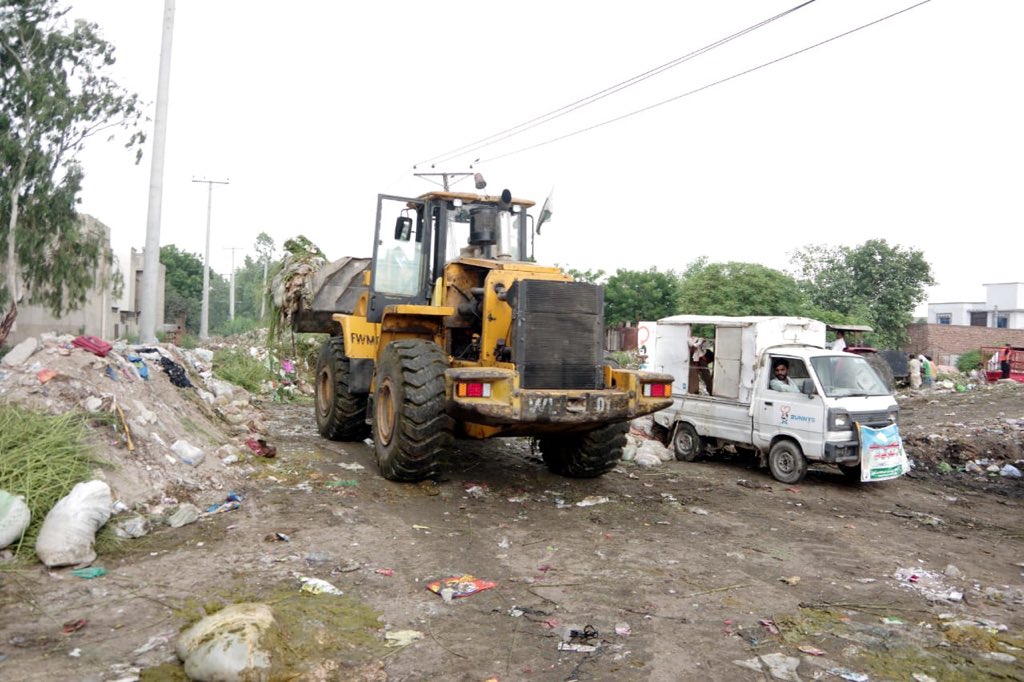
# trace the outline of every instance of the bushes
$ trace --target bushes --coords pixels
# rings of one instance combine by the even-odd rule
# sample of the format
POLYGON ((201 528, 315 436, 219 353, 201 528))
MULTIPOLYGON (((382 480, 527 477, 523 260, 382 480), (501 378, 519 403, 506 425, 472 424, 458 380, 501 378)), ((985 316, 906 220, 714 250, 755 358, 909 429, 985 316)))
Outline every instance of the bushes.
POLYGON ((981 361, 981 357, 980 350, 973 350, 965 353, 958 358, 956 365, 957 368, 960 372, 967 373, 976 368, 981 361))

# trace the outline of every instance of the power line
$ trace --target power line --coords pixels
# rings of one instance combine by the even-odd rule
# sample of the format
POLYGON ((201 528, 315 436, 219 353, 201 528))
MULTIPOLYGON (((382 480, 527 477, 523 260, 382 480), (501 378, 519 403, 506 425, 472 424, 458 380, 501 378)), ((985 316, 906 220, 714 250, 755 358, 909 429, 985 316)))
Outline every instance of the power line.
POLYGON ((605 89, 515 126, 478 140, 453 150, 418 163, 414 167, 429 163, 444 163, 459 155, 478 150, 514 136, 579 109, 641 82, 756 30, 817 1, 807 0, 802 3, 787 10, 714 42, 605 89))
POLYGON ((922 0, 917 3, 898 11, 783 56, 692 90, 648 106, 566 134, 538 143, 524 147, 476 162, 490 162, 544 146, 620 121, 703 91, 720 84, 730 81, 757 71, 849 35, 887 20, 926 4, 932 0, 922 0))

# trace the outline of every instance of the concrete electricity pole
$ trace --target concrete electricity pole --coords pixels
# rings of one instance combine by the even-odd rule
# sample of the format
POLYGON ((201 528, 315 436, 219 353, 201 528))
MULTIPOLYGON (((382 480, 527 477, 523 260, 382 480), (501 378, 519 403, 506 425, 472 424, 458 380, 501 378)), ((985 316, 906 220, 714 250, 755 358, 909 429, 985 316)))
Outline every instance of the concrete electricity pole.
POLYGON ((231 261, 230 287, 229 300, 229 319, 234 321, 235 315, 235 262, 234 257, 235 251, 242 249, 244 247, 225 247, 226 250, 230 250, 232 258, 231 261))
MULTIPOLYGON (((143 271, 139 326, 139 338, 142 343, 156 343, 156 326, 158 294, 160 234, 164 153, 167 125, 167 112, 175 4, 175 0, 165 0, 154 126, 154 139, 152 152, 150 186, 143 271)), ((134 273, 126 273, 127 278, 134 279, 134 273)))
POLYGON ((212 184, 229 184, 229 180, 193 179, 192 182, 204 183, 208 184, 208 200, 204 265, 200 330, 200 339, 205 340, 209 338, 209 275, 210 253, 210 232, 212 205, 212 184))

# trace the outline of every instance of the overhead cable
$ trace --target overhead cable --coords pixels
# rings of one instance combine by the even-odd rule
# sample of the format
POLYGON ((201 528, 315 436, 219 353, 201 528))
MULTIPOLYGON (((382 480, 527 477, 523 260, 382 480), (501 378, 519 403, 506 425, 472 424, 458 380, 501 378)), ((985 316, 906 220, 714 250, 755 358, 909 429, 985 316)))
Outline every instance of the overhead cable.
POLYGON ((920 0, 922 1, 898 11, 783 56, 692 90, 648 106, 560 136, 489 158, 478 160, 479 163, 493 161, 551 144, 634 116, 711 88, 757 71, 854 33, 900 15, 930 2, 932 0, 920 0))
POLYGON ((430 163, 443 163, 455 157, 481 149, 514 136, 579 109, 641 82, 756 30, 811 4, 817 0, 807 0, 798 5, 719 40, 598 92, 515 126, 437 156, 424 160, 413 167, 430 163))

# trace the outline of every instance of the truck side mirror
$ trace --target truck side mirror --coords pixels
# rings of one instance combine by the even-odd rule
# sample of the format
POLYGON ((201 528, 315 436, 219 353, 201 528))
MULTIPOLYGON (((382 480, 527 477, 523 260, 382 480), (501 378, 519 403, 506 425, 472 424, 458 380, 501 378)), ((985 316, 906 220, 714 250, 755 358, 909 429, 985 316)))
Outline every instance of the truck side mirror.
POLYGON ((801 388, 801 393, 809 397, 813 396, 817 394, 816 388, 812 379, 808 378, 803 381, 801 388))
POLYGON ((394 235, 394 239, 400 241, 410 241, 412 229, 412 218, 405 216, 399 216, 396 221, 394 235))

